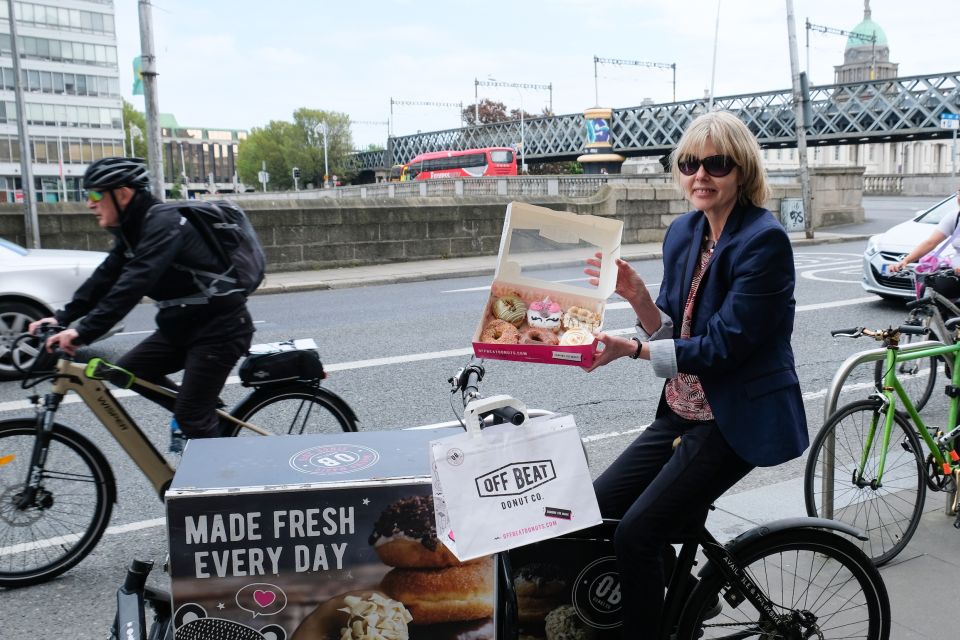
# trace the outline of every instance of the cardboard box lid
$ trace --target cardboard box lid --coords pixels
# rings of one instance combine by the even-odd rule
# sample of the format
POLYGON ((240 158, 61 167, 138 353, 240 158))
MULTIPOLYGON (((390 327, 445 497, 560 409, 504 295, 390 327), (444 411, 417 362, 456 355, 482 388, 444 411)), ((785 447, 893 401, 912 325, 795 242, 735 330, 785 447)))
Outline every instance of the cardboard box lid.
POLYGON ((462 432, 457 426, 437 429, 357 432, 353 433, 201 439, 189 441, 168 492, 168 497, 223 493, 247 490, 306 488, 391 480, 398 478, 430 477, 429 441, 462 432))
POLYGON ((536 288, 544 288, 601 300, 609 298, 615 290, 617 271, 615 261, 620 255, 623 222, 619 220, 555 210, 519 202, 511 202, 507 208, 495 276, 495 280, 536 288), (602 263, 598 287, 573 285, 566 283, 548 282, 524 273, 524 268, 539 267, 579 261, 582 263, 598 251, 602 253, 602 263))

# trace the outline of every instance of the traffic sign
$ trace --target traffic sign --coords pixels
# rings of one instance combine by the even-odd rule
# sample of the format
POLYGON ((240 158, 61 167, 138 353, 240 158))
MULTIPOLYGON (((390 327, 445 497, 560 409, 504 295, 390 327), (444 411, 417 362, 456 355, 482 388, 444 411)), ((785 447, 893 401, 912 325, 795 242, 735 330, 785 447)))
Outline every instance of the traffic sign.
POLYGON ((262 171, 258 172, 258 181, 262 183, 268 183, 269 181, 269 173, 266 171, 262 171))
POLYGON ((955 130, 960 129, 960 114, 946 113, 942 113, 940 119, 940 127, 946 129, 951 129, 955 130))

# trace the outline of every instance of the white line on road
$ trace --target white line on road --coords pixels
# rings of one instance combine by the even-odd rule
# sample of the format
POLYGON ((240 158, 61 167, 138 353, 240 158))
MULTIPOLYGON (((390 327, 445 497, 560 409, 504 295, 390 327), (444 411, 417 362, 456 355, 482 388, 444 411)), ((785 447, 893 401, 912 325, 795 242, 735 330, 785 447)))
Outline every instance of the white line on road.
MULTIPOLYGON (((428 360, 466 356, 473 353, 472 347, 450 350, 420 353, 324 365, 326 370, 332 372, 402 364, 428 360)), ((854 299, 798 306, 796 312, 814 311, 875 301, 874 295, 854 299)), ((0 413, 11 411, 21 411, 33 406, 28 400, 17 400, 0 403, 0 413)), ((131 390, 112 390, 113 395, 119 398, 139 395, 131 390)), ((629 309, 629 302, 616 302, 607 306, 607 310, 629 309)), ((606 333, 613 335, 622 335, 634 332, 634 327, 611 330, 606 333)), ((62 404, 70 404, 80 402, 79 396, 71 395, 63 399, 62 404)), ((239 378, 231 375, 225 384, 239 384, 239 378)))

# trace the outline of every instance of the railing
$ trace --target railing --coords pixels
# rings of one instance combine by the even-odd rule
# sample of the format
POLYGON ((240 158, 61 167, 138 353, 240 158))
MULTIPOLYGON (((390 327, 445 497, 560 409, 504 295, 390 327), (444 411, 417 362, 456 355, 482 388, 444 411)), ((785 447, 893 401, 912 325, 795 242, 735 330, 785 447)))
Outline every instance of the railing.
MULTIPOLYGON (((605 184, 644 185, 665 185, 673 182, 669 174, 648 174, 622 175, 527 176, 456 179, 436 179, 397 183, 381 183, 340 187, 320 190, 305 190, 293 192, 277 192, 230 194, 229 199, 240 201, 341 199, 359 198, 363 199, 456 197, 547 197, 552 196, 582 198, 594 196, 605 184)), ((202 198, 213 199, 224 197, 215 195, 202 198)))
POLYGON ((864 194, 869 195, 900 195, 903 191, 903 179, 905 177, 901 174, 882 174, 880 175, 864 175, 864 194))

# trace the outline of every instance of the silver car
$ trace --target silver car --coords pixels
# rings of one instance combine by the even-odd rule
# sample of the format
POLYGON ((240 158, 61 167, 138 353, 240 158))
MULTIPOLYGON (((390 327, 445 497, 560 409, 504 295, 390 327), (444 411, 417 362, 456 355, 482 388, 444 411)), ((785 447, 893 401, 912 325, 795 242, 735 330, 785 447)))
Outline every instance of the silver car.
MULTIPOLYGON (((891 264, 897 263, 924 240, 926 240, 943 217, 958 215, 957 195, 953 193, 933 206, 916 214, 912 219, 894 226, 884 233, 869 238, 863 257, 863 276, 862 285, 865 290, 887 299, 913 299, 915 295, 913 280, 908 276, 888 274, 885 269, 891 264)), ((952 246, 947 246, 940 255, 949 258, 954 252, 952 246)))
MULTIPOLYGON (((26 249, 16 244, 0 238, 0 380, 17 378, 19 374, 14 367, 11 346, 16 338, 27 331, 28 324, 37 319, 50 316, 57 309, 61 308, 71 299, 74 292, 90 275, 105 258, 107 254, 102 252, 70 250, 38 249, 26 249)), ((21 351, 17 359, 23 365, 28 365, 33 359, 21 351)), ((110 334, 120 329, 119 324, 110 334)))

